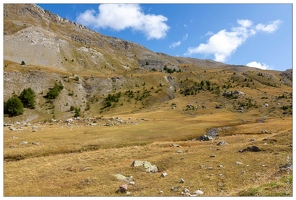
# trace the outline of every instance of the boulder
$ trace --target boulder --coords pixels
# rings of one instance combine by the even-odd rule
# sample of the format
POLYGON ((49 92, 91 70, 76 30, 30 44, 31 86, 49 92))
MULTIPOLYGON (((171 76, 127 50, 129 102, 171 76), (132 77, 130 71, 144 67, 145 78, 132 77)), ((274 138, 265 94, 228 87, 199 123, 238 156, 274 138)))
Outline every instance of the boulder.
POLYGON ((152 165, 150 162, 146 161, 142 161, 136 160, 137 161, 133 161, 132 166, 133 167, 141 167, 141 166, 145 169, 147 173, 153 173, 158 172, 158 167, 156 165, 152 165))
POLYGON ((214 139, 210 136, 206 135, 203 135, 195 139, 201 141, 207 141, 212 140, 214 139))
POLYGON ((246 151, 253 152, 258 152, 262 150, 256 146, 250 146, 252 147, 248 147, 242 150, 239 150, 240 153, 241 151, 241 153, 246 151))

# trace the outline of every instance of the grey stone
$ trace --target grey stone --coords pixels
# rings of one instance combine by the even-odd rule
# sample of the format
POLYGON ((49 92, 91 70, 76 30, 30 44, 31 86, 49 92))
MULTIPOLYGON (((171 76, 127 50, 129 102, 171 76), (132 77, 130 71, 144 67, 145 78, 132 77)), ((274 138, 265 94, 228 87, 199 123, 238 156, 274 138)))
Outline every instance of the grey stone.
POLYGON ((128 177, 125 176, 121 174, 116 174, 115 176, 118 180, 127 181, 125 182, 133 181, 133 177, 132 176, 128 177))
POLYGON ((128 187, 128 185, 126 184, 119 186, 118 192, 119 192, 123 193, 127 191, 128 187))
POLYGON ((262 150, 256 146, 250 146, 252 147, 248 147, 242 150, 239 150, 240 153, 241 151, 241 153, 246 151, 253 152, 259 152, 262 150))
POLYGON ((221 141, 217 143, 218 146, 227 145, 228 143, 224 141, 221 141))

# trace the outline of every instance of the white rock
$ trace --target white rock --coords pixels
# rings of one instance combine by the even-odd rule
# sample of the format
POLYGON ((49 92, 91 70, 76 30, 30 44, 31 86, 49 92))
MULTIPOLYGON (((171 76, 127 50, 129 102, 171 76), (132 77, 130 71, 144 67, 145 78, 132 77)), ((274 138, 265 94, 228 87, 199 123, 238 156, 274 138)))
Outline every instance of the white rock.
POLYGON ((193 192, 193 194, 200 195, 202 195, 204 192, 200 190, 195 190, 197 191, 193 192))

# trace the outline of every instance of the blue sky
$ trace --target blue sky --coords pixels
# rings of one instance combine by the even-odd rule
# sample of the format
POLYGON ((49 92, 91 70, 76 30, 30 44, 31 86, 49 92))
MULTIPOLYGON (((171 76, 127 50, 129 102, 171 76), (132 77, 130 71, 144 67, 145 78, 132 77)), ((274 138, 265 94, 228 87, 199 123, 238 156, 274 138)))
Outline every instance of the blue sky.
POLYGON ((181 3, 173 4, 88 4, 76 3, 74 4, 36 4, 44 9, 70 20, 75 21, 88 27, 102 34, 119 38, 140 44, 155 52, 160 52, 175 56, 189 57, 203 59, 210 59, 228 64, 241 65, 246 65, 263 69, 269 69, 282 71, 292 68, 292 11, 292 3, 280 4, 205 4, 181 3))

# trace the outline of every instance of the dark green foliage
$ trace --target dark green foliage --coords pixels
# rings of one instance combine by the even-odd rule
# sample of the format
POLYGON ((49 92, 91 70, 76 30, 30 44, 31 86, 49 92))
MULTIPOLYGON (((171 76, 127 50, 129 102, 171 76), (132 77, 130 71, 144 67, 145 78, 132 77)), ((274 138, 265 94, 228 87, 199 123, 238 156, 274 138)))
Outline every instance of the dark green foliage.
POLYGON ((19 96, 19 98, 23 104, 24 107, 34 109, 35 107, 35 92, 30 88, 26 88, 28 89, 24 89, 19 96))
POLYGON ((70 106, 70 111, 74 111, 75 107, 74 106, 70 106))
POLYGON ((81 113, 80 115, 80 108, 75 108, 75 113, 74 117, 80 117, 81 113))
MULTIPOLYGON (((117 103, 119 100, 121 96, 121 92, 117 92, 119 93, 113 94, 114 95, 108 94, 108 95, 105 99, 105 104, 104 108, 110 107, 112 106, 112 102, 113 102, 117 103)), ((115 107, 115 104, 113 104, 113 107, 115 107)))
POLYGON ((25 65, 25 62, 23 61, 22 60, 21 65, 25 65))
POLYGON ((8 114, 11 118, 13 116, 17 116, 23 114, 24 110, 23 108, 24 108, 23 104, 20 99, 16 96, 14 96, 10 98, 6 101, 8 102, 4 102, 4 114, 8 114))
POLYGON ((79 77, 77 75, 75 78, 75 81, 79 81, 79 77))
POLYGON ((60 92, 63 88, 63 86, 60 82, 59 84, 55 83, 55 85, 52 89, 51 87, 48 93, 47 92, 46 98, 50 99, 54 99, 58 96, 60 92))

